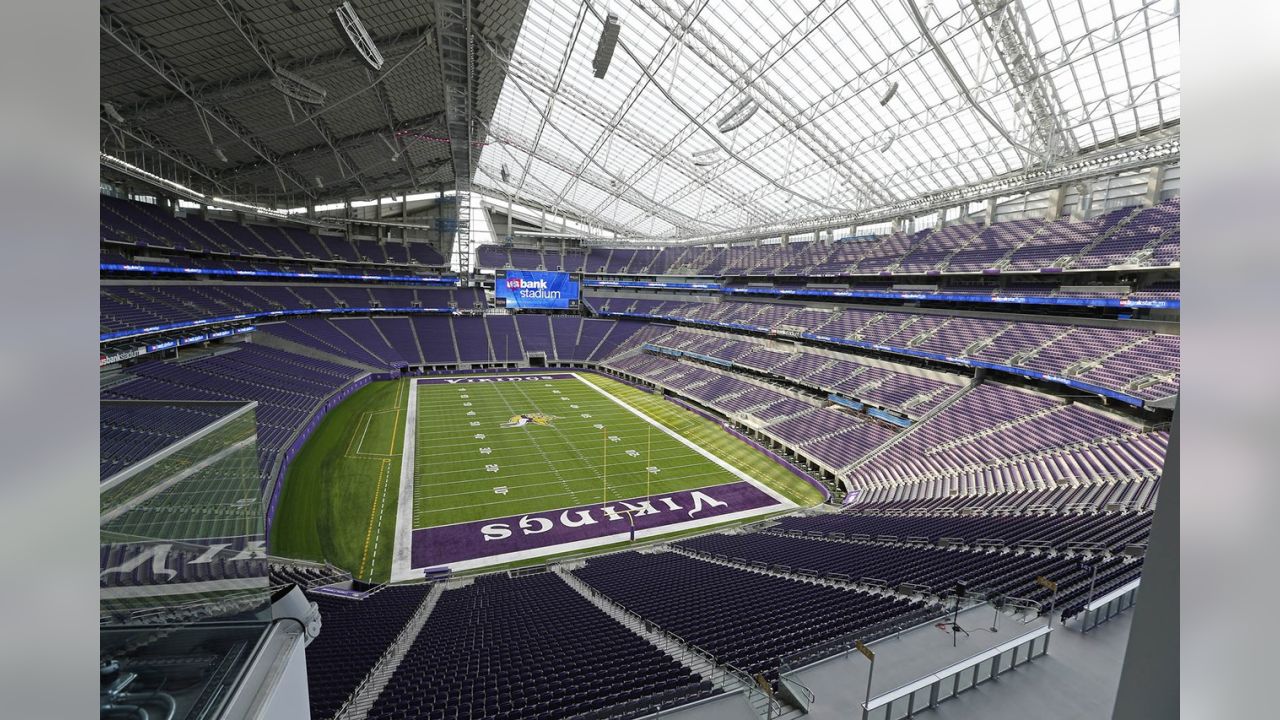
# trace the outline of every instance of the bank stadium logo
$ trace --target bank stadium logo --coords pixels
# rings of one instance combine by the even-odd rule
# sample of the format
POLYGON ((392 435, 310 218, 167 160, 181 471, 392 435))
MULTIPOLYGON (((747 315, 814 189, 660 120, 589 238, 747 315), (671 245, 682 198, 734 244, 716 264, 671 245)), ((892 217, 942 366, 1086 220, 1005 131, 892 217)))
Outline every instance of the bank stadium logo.
POLYGON ((554 427, 554 421, 560 419, 564 419, 559 416, 550 415, 542 413, 532 413, 513 416, 508 422, 502 424, 501 427, 506 428, 510 428, 523 427, 530 424, 550 427, 554 427))
POLYGON ((545 279, 532 279, 517 277, 507 277, 505 281, 505 287, 509 293, 515 293, 519 298, 528 300, 539 299, 550 300, 559 299, 563 296, 561 290, 551 287, 545 279))

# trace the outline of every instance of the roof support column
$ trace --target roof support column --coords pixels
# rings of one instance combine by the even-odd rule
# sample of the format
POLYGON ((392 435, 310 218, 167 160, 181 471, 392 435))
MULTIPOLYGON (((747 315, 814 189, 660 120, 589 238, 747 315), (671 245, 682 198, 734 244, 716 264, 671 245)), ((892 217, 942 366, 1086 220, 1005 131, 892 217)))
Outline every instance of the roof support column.
POLYGON ((1164 181, 1164 177, 1165 169, 1163 165, 1156 165, 1149 169, 1147 175, 1147 190, 1144 197, 1144 204, 1149 207, 1159 203, 1164 181))
POLYGON ((446 118, 454 170, 454 195, 455 218, 453 225, 453 254, 456 259, 457 270, 464 283, 468 284, 471 273, 471 239, 470 235, 471 203, 471 183, 474 167, 472 154, 473 94, 473 81, 474 49, 471 34, 471 0, 435 0, 437 35, 445 100, 446 118))

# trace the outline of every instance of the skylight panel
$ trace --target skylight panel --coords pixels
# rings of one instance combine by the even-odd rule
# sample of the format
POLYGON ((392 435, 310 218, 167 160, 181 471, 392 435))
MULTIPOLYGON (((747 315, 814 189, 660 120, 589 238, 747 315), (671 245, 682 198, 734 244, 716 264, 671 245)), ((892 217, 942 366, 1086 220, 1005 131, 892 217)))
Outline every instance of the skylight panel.
MULTIPOLYGON (((592 77, 590 46, 601 20, 589 9, 560 85, 564 97, 555 103, 537 150, 552 162, 534 161, 528 173, 542 175, 543 192, 566 197, 620 223, 635 221, 632 234, 661 226, 670 232, 673 215, 654 219, 649 204, 684 214, 682 234, 738 221, 760 226, 831 213, 833 207, 856 209, 981 180, 1019 168, 1025 161, 1000 133, 1025 137, 1027 130, 991 40, 968 0, 937 0, 924 6, 926 20, 964 87, 995 121, 995 126, 972 108, 932 50, 924 50, 904 4, 817 4, 793 0, 706 4, 678 46, 667 30, 694 16, 687 4, 624 6, 621 45, 605 82, 592 77), (757 86, 751 94, 762 104, 749 120, 727 134, 716 131, 714 122, 744 97, 737 83, 743 71, 757 86), (620 184, 643 208, 614 200, 594 184, 620 184), (808 33, 792 31, 807 14, 826 20, 808 33), (890 81, 899 83, 896 97, 885 107, 878 100, 890 81), (805 123, 799 132, 780 126, 784 115, 805 123), (589 155, 585 177, 567 177, 589 155), (899 53, 893 65, 887 58, 910 44, 919 55, 899 53), (608 127, 625 110, 619 130, 608 127), (711 130, 695 129, 690 114, 711 130), (636 87, 644 87, 632 103, 626 101, 636 87)), ((1028 21, 1066 128, 1084 146, 1178 117, 1177 0, 1022 0, 1028 21)), ((566 0, 532 0, 515 52, 518 59, 537 68, 543 77, 520 93, 509 75, 494 116, 495 131, 516 134, 529 145, 537 134, 548 91, 565 56, 580 4, 566 0)), ((482 151, 481 165, 488 174, 514 162, 491 147, 482 151)))

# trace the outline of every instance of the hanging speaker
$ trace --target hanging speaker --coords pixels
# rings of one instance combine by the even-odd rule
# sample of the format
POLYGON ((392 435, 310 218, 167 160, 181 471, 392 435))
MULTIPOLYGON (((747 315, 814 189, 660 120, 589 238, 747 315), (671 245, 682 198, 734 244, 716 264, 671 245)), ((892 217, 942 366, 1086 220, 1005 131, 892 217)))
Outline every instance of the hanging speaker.
POLYGON ((897 81, 892 81, 880 99, 879 104, 883 107, 892 99, 898 90, 899 84, 897 81))
POLYGON ((604 78, 609 67, 618 39, 620 28, 618 14, 610 12, 606 18, 593 60, 594 77, 598 79, 604 78))

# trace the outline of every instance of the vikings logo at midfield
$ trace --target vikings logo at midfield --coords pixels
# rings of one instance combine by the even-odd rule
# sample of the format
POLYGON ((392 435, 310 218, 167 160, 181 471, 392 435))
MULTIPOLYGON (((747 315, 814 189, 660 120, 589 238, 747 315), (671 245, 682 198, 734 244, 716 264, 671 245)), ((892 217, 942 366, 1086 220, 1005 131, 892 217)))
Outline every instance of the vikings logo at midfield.
POLYGON ((540 413, 528 413, 514 416, 507 422, 502 424, 501 427, 508 428, 522 427, 529 424, 541 425, 548 427, 554 427, 553 420, 563 419, 561 417, 540 413))

